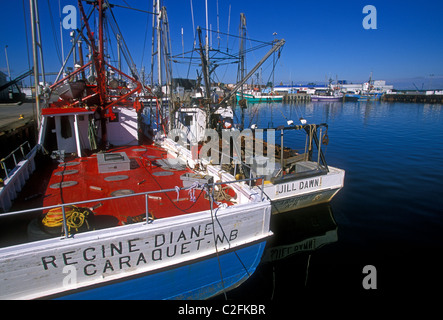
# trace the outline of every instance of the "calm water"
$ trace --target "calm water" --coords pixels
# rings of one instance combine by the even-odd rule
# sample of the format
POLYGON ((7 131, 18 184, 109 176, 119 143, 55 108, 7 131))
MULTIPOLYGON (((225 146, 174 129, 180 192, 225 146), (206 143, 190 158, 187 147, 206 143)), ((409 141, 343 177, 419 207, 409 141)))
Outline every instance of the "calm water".
MULTIPOLYGON (((303 240, 324 234, 328 228, 330 237, 320 237, 315 241, 327 243, 318 249, 298 252, 284 259, 272 262, 262 262, 254 275, 238 289, 228 293, 228 298, 272 299, 276 300, 289 299, 293 300, 308 293, 317 296, 331 297, 380 295, 388 298, 400 294, 418 298, 441 290, 443 267, 442 259, 443 245, 443 105, 432 105, 375 102, 319 103, 259 105, 251 122, 247 115, 245 124, 254 123, 264 128, 271 122, 276 126, 284 124, 288 118, 296 121, 301 115, 311 123, 327 122, 329 126, 329 144, 326 151, 327 164, 346 169, 345 186, 328 206, 291 213, 285 216, 274 216, 272 226, 275 236, 270 242, 269 246, 296 244, 303 240), (364 278, 363 269, 365 265, 373 265, 376 270, 376 290, 364 290, 362 283, 364 278), (328 219, 330 211, 334 219, 328 219)), ((313 249, 312 242, 307 242, 304 248, 313 249)))

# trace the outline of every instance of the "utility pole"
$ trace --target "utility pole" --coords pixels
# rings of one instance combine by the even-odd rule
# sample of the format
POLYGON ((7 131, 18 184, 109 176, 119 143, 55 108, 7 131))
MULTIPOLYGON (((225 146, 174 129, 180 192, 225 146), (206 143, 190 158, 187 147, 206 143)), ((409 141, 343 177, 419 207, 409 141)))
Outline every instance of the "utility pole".
MULTIPOLYGON (((121 61, 121 35, 119 34, 117 34, 117 49, 118 69, 121 70, 122 70, 121 61)), ((122 76, 119 72, 118 79, 121 80, 122 78, 122 76)))
MULTIPOLYGON (((246 18, 244 13, 241 13, 240 16, 240 47, 239 51, 240 63, 240 81, 244 81, 243 80, 245 76, 245 65, 244 67, 245 61, 245 47, 246 27, 246 18)), ((242 84, 241 89, 241 99, 243 99, 243 93, 244 89, 242 84)))

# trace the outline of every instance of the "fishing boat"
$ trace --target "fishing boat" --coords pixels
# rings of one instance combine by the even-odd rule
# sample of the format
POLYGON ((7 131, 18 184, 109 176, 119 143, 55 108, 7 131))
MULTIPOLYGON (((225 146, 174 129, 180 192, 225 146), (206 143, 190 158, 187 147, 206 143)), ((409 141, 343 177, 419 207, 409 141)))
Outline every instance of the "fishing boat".
MULTIPOLYGON (((267 152, 264 157, 259 158, 252 162, 252 172, 249 176, 257 176, 264 173, 265 177, 263 188, 259 185, 254 188, 262 190, 272 203, 272 213, 277 214, 329 202, 344 186, 345 170, 328 165, 323 150, 329 142, 327 131, 329 126, 325 123, 317 124, 303 123, 299 125, 281 126, 275 129, 263 129, 262 132, 271 131, 271 135, 267 137, 267 152), (305 141, 304 151, 285 147, 284 142, 288 137, 284 138, 285 133, 297 134, 299 141, 305 141), (280 145, 270 146, 269 142, 273 136, 280 137, 280 145)), ((292 141, 298 140, 291 136, 292 141)))
POLYGON ((363 83, 362 88, 361 90, 357 90, 356 92, 350 92, 345 95, 345 100, 348 101, 356 101, 360 102, 369 101, 379 101, 384 93, 379 90, 377 90, 374 86, 374 82, 372 79, 372 71, 371 73, 368 82, 363 83))
MULTIPOLYGON (((255 126, 242 130, 230 125, 219 126, 211 131, 206 129, 205 123, 206 113, 203 108, 181 108, 179 119, 187 119, 188 123, 179 121, 180 127, 179 132, 185 134, 179 142, 187 152, 194 152, 199 155, 197 165, 205 167, 216 175, 220 172, 227 172, 238 179, 249 177, 250 179, 263 177, 252 182, 252 188, 258 192, 262 192, 271 202, 273 214, 286 212, 323 203, 328 203, 344 187, 345 170, 328 165, 323 150, 329 142, 327 124, 309 124, 303 119, 301 125, 294 125, 290 119, 288 125, 275 128, 260 129, 255 126), (191 123, 199 123, 200 132, 192 131, 191 123), (287 140, 291 140, 291 145, 295 144, 302 148, 296 149, 287 147, 287 140), (206 142, 209 135, 210 141, 206 142)), ((176 154, 186 154, 182 152, 176 151, 176 154)), ((196 160, 198 155, 193 155, 196 160)))
POLYGON ((343 94, 337 94, 335 95, 312 95, 311 97, 311 101, 318 102, 318 101, 323 102, 333 102, 342 101, 343 99, 343 94))
POLYGON ((0 263, 0 299, 205 299, 237 287, 252 275, 260 260, 268 237, 272 235, 269 225, 271 212, 270 203, 263 194, 250 187, 250 179, 236 180, 229 173, 188 165, 192 160, 191 154, 171 139, 163 135, 161 141, 153 142, 143 137, 143 103, 138 99, 140 92, 152 99, 158 99, 133 75, 129 76, 106 61, 103 40, 103 16, 113 19, 112 8, 103 0, 89 2, 98 11, 99 23, 98 41, 94 38, 81 0, 77 4, 84 24, 80 30, 84 30, 92 53, 92 60, 49 87, 49 95, 65 84, 76 81, 82 71, 91 73, 85 80, 84 91, 53 101, 48 99, 40 111, 38 144, 29 151, 23 151, 23 159, 12 168, 5 168, 8 177, 0 191, 1 214, 0 263), (111 70, 121 76, 125 82, 107 78, 111 70))
MULTIPOLYGON (((231 117, 219 117, 225 112, 220 110, 233 110, 226 103, 231 97, 275 51, 279 50, 284 44, 284 39, 275 42, 268 52, 240 82, 235 85, 232 91, 215 104, 208 93, 206 103, 178 108, 175 117, 180 138, 178 139, 183 148, 194 154, 194 159, 198 158, 198 162, 194 162, 198 167, 203 166, 217 175, 220 172, 227 172, 239 180, 243 178, 258 179, 251 183, 251 187, 258 192, 262 192, 271 202, 273 214, 286 212, 323 203, 328 203, 344 187, 345 170, 327 165, 323 146, 328 145, 328 124, 308 124, 305 119, 300 119, 301 124, 297 125, 291 120, 287 120, 287 126, 281 126, 274 128, 259 128, 255 125, 245 129, 244 123, 233 123, 232 111, 228 113, 231 117), (291 139, 291 149, 285 142, 291 139), (287 134, 294 134, 298 136, 287 138, 287 134), (292 148, 296 141, 299 149, 292 148)), ((201 53, 202 67, 208 65, 205 55, 201 53)), ((205 82, 208 89, 210 80, 207 72, 203 72, 206 78, 205 82)), ((244 108, 240 108, 242 113, 241 119, 244 119, 244 108)))
POLYGON ((265 93, 248 90, 250 91, 242 92, 238 92, 236 93, 237 99, 244 99, 248 102, 282 102, 284 96, 272 93, 265 93))

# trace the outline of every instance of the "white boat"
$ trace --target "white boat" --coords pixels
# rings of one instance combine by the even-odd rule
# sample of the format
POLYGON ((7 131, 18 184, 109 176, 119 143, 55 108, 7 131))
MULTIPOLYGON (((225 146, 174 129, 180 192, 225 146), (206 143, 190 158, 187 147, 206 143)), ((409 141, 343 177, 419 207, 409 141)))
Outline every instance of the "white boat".
MULTIPOLYGON (((290 120, 291 125, 286 127, 280 126, 275 133, 279 133, 280 143, 276 150, 274 159, 272 152, 273 147, 269 147, 270 140, 268 135, 268 149, 271 150, 261 162, 252 167, 252 172, 259 173, 267 173, 263 188, 265 195, 271 200, 273 213, 279 213, 286 212, 323 203, 329 203, 344 185, 345 170, 327 165, 323 149, 329 142, 327 131, 329 126, 325 123, 319 124, 309 124, 293 125, 290 120), (292 143, 296 143, 297 137, 292 137, 291 148, 286 147, 284 141, 289 139, 285 134, 298 135, 298 142, 304 142, 304 150, 293 150, 292 143), (265 169, 274 161, 273 170, 265 169)), ((256 186, 256 189, 261 189, 261 186, 256 186)))
POLYGON ((340 92, 336 90, 333 90, 330 86, 330 88, 323 90, 317 90, 316 89, 315 94, 311 95, 311 99, 312 101, 333 102, 338 101, 342 101, 344 96, 343 93, 340 92))

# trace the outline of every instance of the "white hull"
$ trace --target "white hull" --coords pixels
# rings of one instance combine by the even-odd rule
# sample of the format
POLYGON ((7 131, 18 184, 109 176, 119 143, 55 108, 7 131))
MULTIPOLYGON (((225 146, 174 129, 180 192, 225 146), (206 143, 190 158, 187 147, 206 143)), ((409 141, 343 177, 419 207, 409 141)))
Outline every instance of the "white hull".
POLYGON ((187 215, 156 220, 149 224, 141 223, 78 234, 69 238, 56 238, 5 248, 0 249, 0 278, 1 282, 0 299, 29 299, 65 295, 110 284, 130 278, 142 277, 166 268, 173 268, 178 265, 194 262, 211 255, 218 254, 258 241, 262 241, 272 234, 269 230, 270 210, 269 201, 239 205, 217 210, 216 219, 210 210, 187 215))

